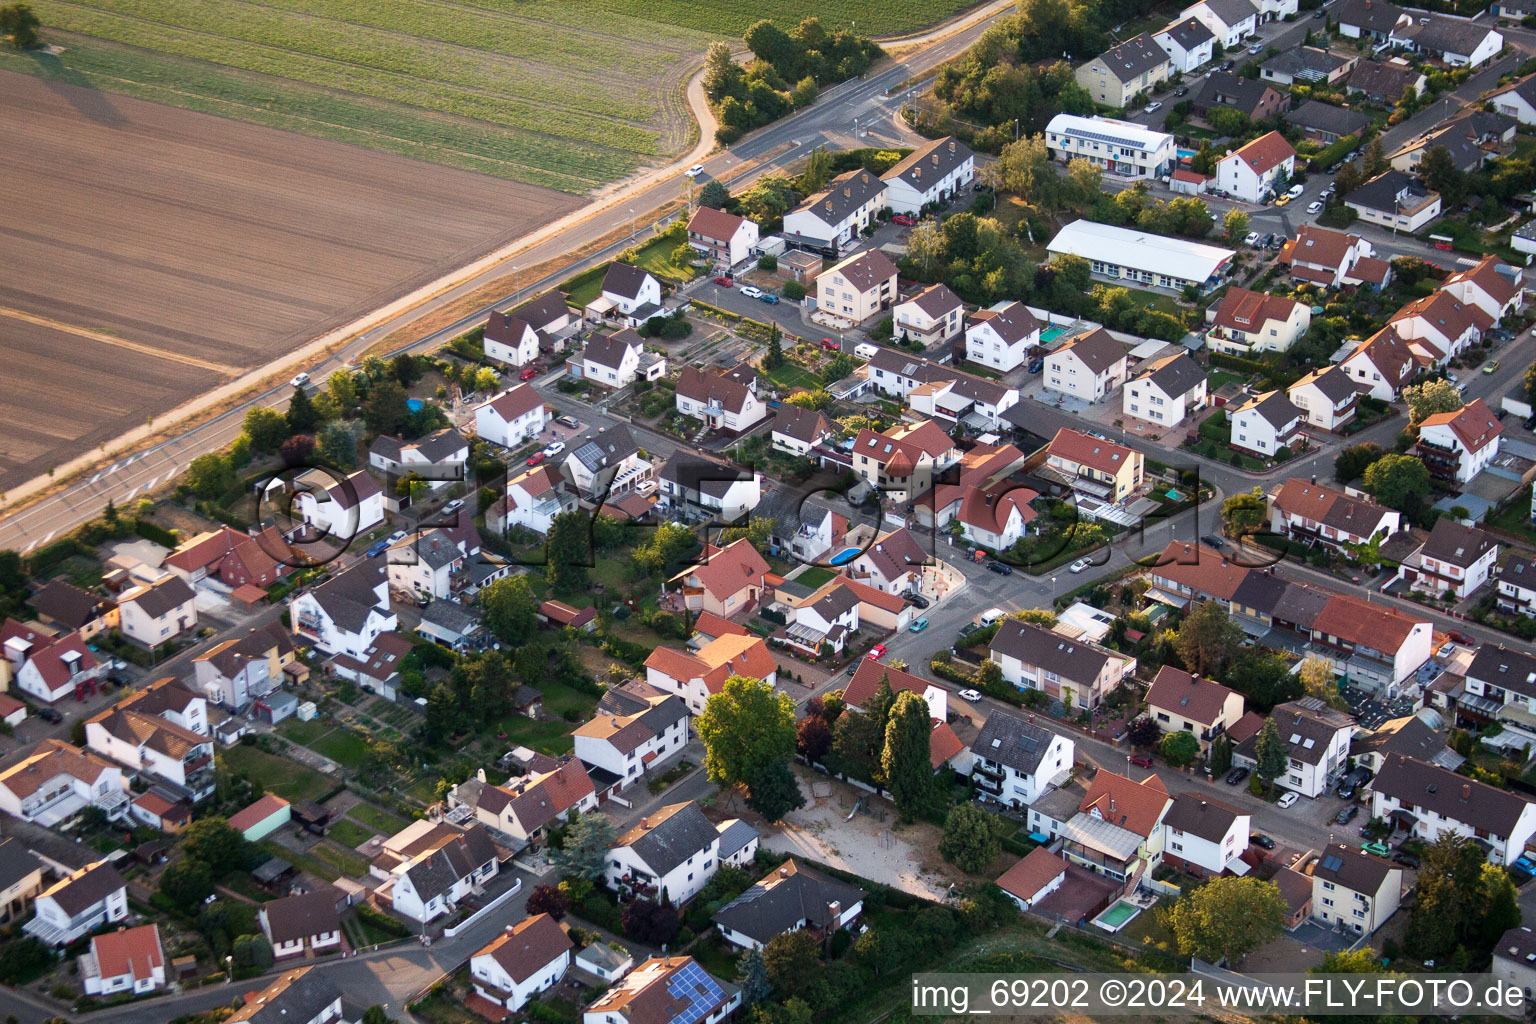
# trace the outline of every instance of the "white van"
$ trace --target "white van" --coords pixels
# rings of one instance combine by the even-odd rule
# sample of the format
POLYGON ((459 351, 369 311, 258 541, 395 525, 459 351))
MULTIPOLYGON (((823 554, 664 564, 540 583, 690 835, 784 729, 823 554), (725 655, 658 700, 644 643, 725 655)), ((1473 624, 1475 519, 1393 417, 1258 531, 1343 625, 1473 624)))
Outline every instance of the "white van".
POLYGON ((861 359, 868 360, 874 357, 879 350, 879 346, 869 342, 864 342, 856 346, 854 350, 855 356, 861 359))
POLYGON ((983 612, 978 619, 979 625, 984 628, 992 626, 1004 618, 1006 614, 1002 609, 992 608, 983 612))

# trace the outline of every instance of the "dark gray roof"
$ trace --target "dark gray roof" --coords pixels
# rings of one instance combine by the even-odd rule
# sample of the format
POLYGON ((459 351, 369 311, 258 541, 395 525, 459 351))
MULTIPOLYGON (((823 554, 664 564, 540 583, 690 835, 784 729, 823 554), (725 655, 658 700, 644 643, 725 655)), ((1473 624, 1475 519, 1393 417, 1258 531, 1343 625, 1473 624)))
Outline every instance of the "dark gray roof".
POLYGON ((932 319, 941 317, 958 307, 963 309, 964 301, 945 285, 940 283, 929 286, 906 301, 913 303, 932 319))
POLYGON ((1096 679, 1110 656, 1106 651, 1056 633, 1039 625, 1014 619, 1005 619, 990 645, 992 651, 1053 672, 1074 683, 1090 683, 1096 679))
POLYGON ((275 944, 305 940, 311 936, 340 931, 339 916, 335 907, 341 895, 328 884, 313 891, 281 898, 263 904, 260 909, 265 916, 270 939, 275 944))
POLYGON ((1374 210, 1396 213, 1400 207, 1399 196, 1406 194, 1406 201, 1401 204, 1402 208, 1413 209, 1422 204, 1431 194, 1406 173, 1394 169, 1386 171, 1352 191, 1345 197, 1345 205, 1355 205, 1374 210))
POLYGON ((1258 13, 1258 7, 1249 0, 1203 0, 1205 6, 1209 9, 1228 26, 1234 26, 1251 17, 1256 17, 1258 13))
POLYGON ((376 591, 377 586, 386 580, 387 570, 381 559, 370 559, 359 563, 310 591, 310 595, 340 627, 350 632, 360 632, 366 624, 370 611, 379 607, 376 591))
POLYGON ((1108 49, 1098 58, 1109 72, 1122 82, 1131 81, 1169 61, 1168 56, 1148 33, 1144 33, 1108 49))
POLYGON ((421 617, 422 623, 429 623, 460 634, 465 634, 473 630, 479 623, 479 619, 473 612, 451 600, 433 600, 422 612, 421 617))
MULTIPOLYGON (((1037 334, 1043 326, 1023 302, 1013 301, 998 309, 990 309, 981 311, 972 317, 973 321, 988 323, 1005 343, 1012 344, 1037 334)), ((1124 354, 1123 347, 1120 354, 1124 354)))
POLYGON ((1494 29, 1489 22, 1477 22, 1431 14, 1428 24, 1418 24, 1412 29, 1405 32, 1420 49, 1469 57, 1494 29))
POLYGON ((1489 551, 1498 548, 1496 539, 1481 529, 1467 526, 1449 517, 1442 517, 1436 521, 1423 548, 1423 555, 1465 569, 1473 565, 1489 551))
POLYGON ((1400 67, 1377 61, 1363 61, 1351 72, 1348 82, 1348 89, 1363 92, 1369 96, 1394 101, 1400 99, 1407 87, 1417 82, 1422 73, 1410 67, 1400 67))
POLYGON ((1492 951, 1494 957, 1507 960, 1519 965, 1523 968, 1528 968, 1532 962, 1536 962, 1536 934, 1529 926, 1517 926, 1504 933, 1496 943, 1492 951))
POLYGON ((126 886, 126 882, 116 868, 104 861, 97 863, 86 869, 78 876, 60 881, 44 892, 66 913, 73 917, 100 902, 126 886))
POLYGON ((576 448, 573 454, 588 470, 594 472, 616 465, 630 456, 638 453, 638 446, 626 424, 618 423, 597 432, 576 448))
POLYGON ((1255 571, 1245 574, 1232 595, 1232 604, 1242 608, 1250 608, 1261 614, 1269 614, 1281 603, 1290 584, 1276 576, 1265 572, 1255 571))
POLYGON ((821 412, 797 406, 785 404, 776 413, 772 426, 772 432, 781 434, 806 444, 813 443, 818 436, 831 432, 834 424, 821 412))
POLYGON ((850 587, 844 586, 837 586, 811 608, 829 622, 844 614, 859 604, 859 599, 850 587))
POLYGON ((869 368, 922 383, 941 383, 953 381, 957 392, 973 401, 995 406, 1000 403, 1010 389, 1007 385, 975 376, 957 369, 890 348, 881 348, 869 361, 869 368))
POLYGON ((1508 559, 1498 572, 1499 580, 1506 580, 1513 586, 1523 589, 1536 589, 1536 555, 1517 554, 1508 559))
POLYGON ((638 715, 639 721, 655 735, 660 735, 688 715, 687 705, 677 696, 659 690, 638 679, 605 692, 594 715, 611 714, 627 717, 638 715), (653 702, 654 697, 664 698, 653 702))
POLYGON ((1163 358, 1149 365, 1136 379, 1145 379, 1157 387, 1165 394, 1175 398, 1185 395, 1205 379, 1205 372, 1187 353, 1182 352, 1163 358))
POLYGON ((135 597, 129 597, 126 603, 134 604, 145 614, 153 618, 159 618, 184 604, 195 600, 195 593, 187 582, 180 576, 173 575, 152 585, 145 591, 135 597))
POLYGON ((1372 749, 1385 758, 1392 755, 1408 756, 1428 763, 1434 763, 1454 770, 1464 759, 1449 749, 1446 737, 1432 729, 1420 716, 1412 715, 1386 722, 1362 744, 1362 749, 1372 749), (1451 763, 1446 763, 1447 754, 1451 763))
MULTIPOLYGON (((1339 730, 1353 727, 1353 719, 1329 708, 1316 698, 1304 698, 1299 701, 1285 703, 1274 707, 1270 717, 1275 723, 1281 741, 1285 744, 1289 757, 1310 765, 1320 764, 1331 740, 1339 730)), ((1243 741, 1237 749, 1251 758, 1256 750, 1257 738, 1256 734, 1243 741)))
POLYGON ((1524 697, 1536 697, 1536 655, 1501 644, 1482 644, 1465 672, 1465 678, 1503 689, 1524 697))
POLYGON ((729 464, 704 458, 679 449, 667 462, 661 473, 662 479, 689 490, 698 491, 716 497, 722 497, 734 483, 752 481, 753 474, 729 464))
POLYGON ((1250 79, 1231 72, 1215 71, 1210 74, 1198 96, 1197 108, 1207 108, 1213 105, 1226 106, 1251 115, 1257 110, 1267 91, 1275 91, 1274 86, 1259 79, 1250 79))
POLYGON ((641 824, 623 835, 615 842, 615 846, 630 848, 657 876, 663 876, 695 854, 707 849, 720 837, 716 828, 704 815, 696 803, 689 802, 669 806, 641 820, 641 824))
POLYGON ((1324 847, 1318 859, 1312 863, 1312 877, 1333 883, 1351 891, 1374 897, 1393 872, 1401 874, 1401 868, 1387 860, 1341 844, 1333 844, 1324 847))
POLYGON ((483 828, 474 824, 462 831, 462 835, 447 843, 408 868, 406 872, 423 903, 448 892, 456 882, 466 877, 496 858, 495 845, 483 828))
POLYGON ((612 334, 594 334, 589 340, 583 354, 584 359, 612 369, 618 369, 625 355, 631 347, 643 350, 643 340, 637 332, 628 327, 612 334))
POLYGON ((28 601, 37 613, 62 624, 70 629, 77 629, 91 622, 111 606, 112 602, 106 598, 79 588, 63 580, 56 579, 45 583, 28 601))
POLYGON ((1231 412, 1233 417, 1245 411, 1251 411, 1278 430, 1301 417, 1301 413, 1289 399, 1283 391, 1277 390, 1264 395, 1255 396, 1231 412))
POLYGON ((1343 0, 1336 9, 1336 16, 1339 24, 1357 26, 1386 34, 1406 12, 1400 7, 1382 0, 1343 0))
POLYGON ((646 279, 651 276, 644 270, 622 262, 615 262, 610 264, 603 281, 601 290, 632 299, 638 298, 642 287, 646 279))
POLYGON ((1056 735, 1048 729, 1029 721, 1022 715, 996 709, 987 718, 971 747, 972 752, 977 756, 1008 767, 1025 776, 1034 775, 1056 735))
POLYGON ((1330 599, 1328 593, 1293 583, 1289 583, 1280 599, 1269 612, 1272 619, 1277 619, 1287 623, 1293 623, 1302 628, 1310 629, 1330 599))
POLYGON ((521 318, 536 330, 544 330, 555 321, 571 314, 564 296, 557 290, 552 289, 513 311, 515 315, 521 318))
POLYGON ((1291 76, 1304 81, 1315 81, 1322 80, 1345 64, 1346 59, 1319 48, 1302 46, 1285 51, 1265 61, 1261 66, 1265 70, 1291 76))
POLYGON ((833 178, 826 190, 809 197, 791 212, 811 211, 829 225, 836 225, 875 196, 884 192, 887 187, 885 182, 866 170, 856 169, 833 178))
POLYGON ((1419 807, 1502 838, 1511 837, 1514 826, 1529 804, 1526 799, 1512 792, 1501 790, 1439 767, 1399 755, 1388 758, 1372 783, 1373 791, 1396 799, 1407 808, 1419 807))
POLYGON ((1336 365, 1332 365, 1315 374, 1302 379, 1316 387, 1323 396, 1332 402, 1336 403, 1357 394, 1358 390, 1350 379, 1348 373, 1336 365))
POLYGON ((775 936, 797 928, 803 922, 820 930, 833 922, 830 906, 837 903, 839 915, 864 899, 865 891, 812 870, 791 859, 749 888, 740 896, 720 909, 711 919, 722 926, 765 944, 775 936))
POLYGON ((1342 136, 1366 128, 1372 121, 1367 115, 1310 99, 1300 107, 1285 114, 1284 119, 1287 123, 1311 130, 1316 130, 1342 136))
POLYGON ((1177 795, 1165 815, 1164 824, 1169 828, 1196 836, 1219 845, 1238 817, 1249 814, 1214 799, 1188 792, 1177 795))
POLYGON ((758 838, 756 831, 747 823, 739 819, 734 819, 725 824, 724 828, 719 830, 720 842, 718 854, 722 860, 735 854, 758 838))
POLYGON ((305 967, 286 972, 266 988, 253 996, 227 1020, 226 1024, 307 1024, 342 996, 340 991, 327 975, 311 967, 305 967))
POLYGON ((972 150, 964 143, 950 135, 931 141, 921 146, 881 175, 882 181, 889 182, 894 179, 900 178, 919 192, 926 191, 929 182, 943 179, 973 156, 972 150))
POLYGON ((1190 51, 1214 39, 1214 34, 1198 19, 1191 16, 1160 30, 1156 35, 1167 35, 1185 51, 1190 51))
POLYGON ((15 837, 0 838, 0 891, 4 891, 19 882, 34 871, 39 870, 43 865, 27 848, 25 844, 15 837))

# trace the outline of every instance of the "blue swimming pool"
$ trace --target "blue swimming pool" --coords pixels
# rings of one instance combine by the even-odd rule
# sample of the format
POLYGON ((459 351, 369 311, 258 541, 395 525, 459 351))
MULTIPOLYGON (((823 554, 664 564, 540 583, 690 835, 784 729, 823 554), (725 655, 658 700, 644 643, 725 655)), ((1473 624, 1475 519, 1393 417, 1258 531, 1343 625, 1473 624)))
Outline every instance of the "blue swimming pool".
POLYGON ((860 549, 856 547, 850 547, 841 551, 830 559, 830 564, 836 566, 844 565, 853 560, 860 554, 860 549))
POLYGON ((408 399, 407 404, 409 411, 414 412, 418 412, 423 408, 424 404, 423 400, 417 399, 408 399))

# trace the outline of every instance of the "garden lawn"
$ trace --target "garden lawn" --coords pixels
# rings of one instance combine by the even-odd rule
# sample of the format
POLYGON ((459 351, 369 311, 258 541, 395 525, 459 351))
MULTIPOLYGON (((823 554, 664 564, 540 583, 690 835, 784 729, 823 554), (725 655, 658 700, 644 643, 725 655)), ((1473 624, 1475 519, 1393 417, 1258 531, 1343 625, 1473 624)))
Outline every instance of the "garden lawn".
POLYGON ((1526 486, 1520 490, 1510 502, 1487 520, 1489 526, 1525 537, 1529 542, 1536 543, 1536 529, 1532 526, 1530 513, 1531 503, 1531 486, 1526 486))
POLYGON ((409 820, 382 810, 370 804, 363 803, 355 806, 347 812, 347 816, 385 835, 392 835, 404 829, 410 824, 409 820))
POLYGON ((821 379, 806 369, 794 363, 787 361, 778 367, 767 372, 767 376, 781 389, 788 389, 798 387, 814 390, 823 386, 821 379))
POLYGON ((290 717, 276 727, 276 731, 282 736, 292 742, 306 746, 312 746, 315 740, 332 730, 335 726, 318 718, 303 722, 296 717, 290 717))
POLYGON ((353 851, 322 841, 308 851, 308 856, 330 866, 340 873, 353 877, 361 877, 367 875, 369 865, 367 859, 353 851))
POLYGON ((795 582, 799 583, 814 590, 835 578, 837 574, 824 567, 814 566, 807 569, 795 578, 795 582))
POLYGON ((1241 384, 1246 380, 1246 376, 1229 370, 1216 369, 1211 371, 1208 376, 1208 389, 1212 394, 1229 383, 1241 384))
POLYGON ((378 835, 374 831, 354 821, 344 818, 328 827, 328 836, 345 846, 355 848, 378 835))
POLYGON ((345 728, 337 728, 320 739, 307 745, 312 749, 326 757, 348 768, 354 769, 360 767, 368 757, 368 744, 362 735, 345 728))
POLYGON ((633 263, 660 278, 676 282, 688 282, 701 274, 703 269, 692 266, 687 261, 680 263, 673 261, 672 255, 678 247, 687 243, 680 238, 660 236, 655 238, 638 248, 633 263))
POLYGON ((246 773, 266 790, 292 802, 317 799, 334 788, 334 783, 325 776, 295 761, 266 753, 253 745, 237 744, 217 755, 231 771, 246 773))

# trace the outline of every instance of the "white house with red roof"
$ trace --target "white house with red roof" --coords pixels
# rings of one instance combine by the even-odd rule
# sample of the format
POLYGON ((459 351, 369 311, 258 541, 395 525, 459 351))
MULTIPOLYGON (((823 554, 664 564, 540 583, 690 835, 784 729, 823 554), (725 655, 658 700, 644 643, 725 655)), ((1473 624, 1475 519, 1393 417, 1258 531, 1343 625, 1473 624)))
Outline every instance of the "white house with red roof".
POLYGON ((973 756, 947 722, 948 689, 904 671, 867 658, 862 659, 844 691, 844 701, 847 709, 864 714, 864 705, 886 684, 894 694, 909 692, 921 697, 928 706, 932 728, 930 732, 930 765, 936 773, 948 764, 962 774, 970 774, 973 756))
POLYGON ((1430 658, 1433 628, 1431 622, 1403 611, 1346 594, 1333 594, 1317 614, 1311 626, 1312 647, 1315 652, 1329 659, 1338 671, 1346 673, 1352 683, 1363 688, 1382 691, 1394 698, 1413 680, 1416 672, 1430 658))
POLYGON ((1061 854, 1073 863, 1131 885, 1161 863, 1165 846, 1164 820, 1173 803, 1162 780, 1155 774, 1140 782, 1101 768, 1090 784, 1075 813, 1064 822, 1051 822, 1049 832, 1062 838, 1061 854))
POLYGON ((1269 510, 1270 528, 1276 533, 1304 543, 1319 543, 1336 551, 1350 545, 1362 545, 1385 539, 1402 529, 1401 513, 1334 488, 1298 477, 1288 479, 1271 494, 1269 510))
POLYGON ((536 329, 524 319, 508 311, 491 311, 483 331, 482 344, 487 357, 496 361, 513 366, 529 365, 537 359, 539 352, 539 339, 536 329))
POLYGON ((655 648, 645 661, 646 680, 651 686, 681 698, 693 714, 700 714, 709 696, 722 691, 725 681, 732 676, 760 679, 772 686, 776 684, 778 667, 764 640, 759 637, 728 634, 717 638, 694 653, 665 647, 655 648))
POLYGON ((1217 164, 1217 179, 1220 188, 1238 198, 1256 203, 1277 192, 1277 182, 1288 181, 1294 171, 1296 154, 1289 142, 1278 132, 1271 131, 1222 157, 1217 164))
POLYGON ((1099 437, 1067 428, 1060 428, 1047 447, 1046 465, 1069 478, 1076 489, 1112 503, 1121 503, 1143 485, 1145 459, 1142 453, 1099 437))
POLYGON ((1409 341, 1410 350, 1415 351, 1426 366, 1442 367, 1481 340, 1483 331, 1491 327, 1495 321, 1477 306, 1464 304, 1448 291, 1440 290, 1431 295, 1410 302, 1399 310, 1389 319, 1388 324, 1401 337, 1409 341))
POLYGON ((880 536, 848 564, 845 571, 849 577, 890 594, 901 594, 917 590, 921 582, 925 565, 933 562, 930 555, 906 527, 880 536))
POLYGON ((1027 361, 1030 350, 1039 344, 1043 325, 1023 302, 1013 301, 998 303, 969 317, 964 326, 966 359, 1005 373, 1022 365, 1027 361))
POLYGON ((1248 356, 1264 352, 1285 352, 1307 332, 1311 322, 1310 306, 1292 299, 1232 286, 1219 305, 1207 311, 1207 321, 1211 326, 1206 335, 1213 351, 1240 356, 1248 356))
POLYGON ((1352 381, 1361 386, 1374 398, 1388 402, 1396 400, 1404 387, 1411 383, 1420 371, 1421 367, 1407 340, 1398 334, 1394 326, 1389 324, 1368 339, 1339 364, 1352 381))
POLYGON ((687 241, 690 246, 707 256, 726 269, 734 268, 748 259, 759 241, 759 227, 755 221, 706 206, 701 206, 691 217, 687 226, 687 241))
POLYGON ((566 489, 564 477, 550 464, 524 468, 508 480, 505 498, 486 511, 486 522, 489 529, 500 533, 513 526, 530 530, 542 536, 549 532, 554 518, 577 507, 577 496, 566 489))
POLYGON ((1477 398, 1456 411, 1431 415, 1421 422, 1416 452, 1434 477, 1458 484, 1466 484, 1491 463, 1498 453, 1503 426, 1481 398, 1477 398))
POLYGON ((506 927, 502 933, 470 957, 471 982, 479 996, 512 1013, 521 1010, 533 996, 554 986, 564 977, 571 964, 572 951, 577 948, 557 921, 548 914, 538 914, 506 927))
POLYGON ((1494 255, 1487 255, 1471 268, 1458 271, 1447 277, 1439 291, 1449 293, 1465 304, 1477 307, 1496 324, 1506 316, 1520 311, 1524 308, 1523 269, 1506 265, 1494 255))
POLYGON ((524 383, 500 393, 475 409, 475 424, 477 437, 505 448, 515 448, 539 435, 548 425, 552 416, 541 395, 531 384, 524 383))
POLYGON ((769 571, 769 565, 746 537, 722 548, 708 544, 695 563, 687 567, 668 581, 670 589, 680 592, 687 610, 698 612, 707 611, 725 618, 746 614, 761 597, 764 586, 764 577, 769 571))
POLYGON ((1242 695, 1221 684, 1170 666, 1163 666, 1145 695, 1149 715, 1163 733, 1187 732, 1195 736, 1204 751, 1215 737, 1225 732, 1241 718, 1245 710, 1245 703, 1242 695))
POLYGON ((72 695, 94 692, 97 681, 107 670, 106 664, 98 661, 77 631, 55 637, 33 629, 13 619, 7 619, 0 627, 0 647, 11 684, 15 689, 51 704, 72 695))
POLYGON ((680 414, 701 420, 708 428, 734 435, 745 432, 767 416, 767 408, 757 394, 755 377, 748 381, 738 380, 738 375, 707 372, 691 366, 685 366, 678 377, 675 400, 676 409, 680 414))
POLYGON ((1053 854, 1045 847, 1037 847, 1007 870, 996 881, 996 885, 1023 911, 1027 911, 1062 887, 1066 879, 1068 865, 1065 860, 1053 854))
POLYGON ((1293 279, 1336 288, 1346 284, 1355 268, 1360 261, 1374 256, 1374 248, 1370 242, 1355 235, 1331 230, 1311 224, 1301 224, 1295 237, 1286 241, 1282 248, 1278 259, 1281 264, 1289 266, 1293 279))
POLYGON ((580 758, 568 757, 559 761, 540 757, 524 775, 497 787, 473 779, 458 786, 448 801, 450 805, 471 806, 478 822, 521 840, 530 841, 551 824, 566 821, 572 811, 583 813, 598 807, 599 797, 591 778, 580 758))
POLYGON ((961 536, 972 544, 996 552, 1010 548, 1026 534, 1030 525, 1039 515, 1030 503, 1041 496, 1036 490, 1006 481, 987 487, 970 487, 965 489, 958 508, 952 519, 960 524, 961 536))
POLYGON ((930 419, 915 423, 897 424, 880 433, 865 427, 858 432, 851 454, 854 471, 869 485, 882 492, 882 497, 889 502, 903 504, 930 489, 935 476, 959 461, 960 453, 951 436, 930 419))
POLYGON ((48 827, 70 818, 88 806, 96 806, 113 819, 127 814, 129 802, 127 783, 121 768, 103 758, 58 739, 46 739, 31 754, 0 773, 0 810, 20 819, 48 827))
POLYGON ((143 995, 164 987, 166 983, 166 959, 156 924, 149 924, 134 928, 124 928, 91 938, 89 950, 76 959, 83 989, 87 995, 109 995, 121 992, 143 995))
POLYGON ((610 334, 594 333, 579 357, 574 357, 567 362, 572 375, 613 389, 624 388, 640 377, 651 382, 665 374, 667 365, 664 356, 646 350, 643 338, 634 330, 628 327, 610 334))

